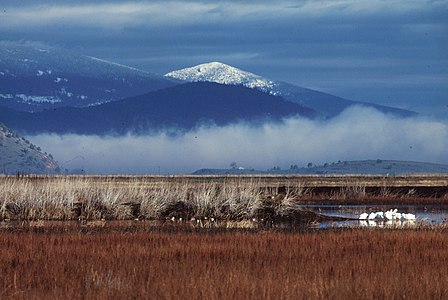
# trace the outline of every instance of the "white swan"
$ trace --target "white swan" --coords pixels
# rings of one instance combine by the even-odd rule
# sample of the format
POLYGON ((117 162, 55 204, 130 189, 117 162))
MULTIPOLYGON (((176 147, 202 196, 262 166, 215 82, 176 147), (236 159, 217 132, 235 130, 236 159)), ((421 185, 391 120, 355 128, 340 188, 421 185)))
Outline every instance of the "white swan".
POLYGON ((402 216, 402 214, 397 212, 394 214, 394 219, 397 220, 401 220, 402 216))
POLYGON ((377 223, 376 222, 372 220, 368 220, 368 223, 369 227, 376 227, 377 225, 377 223))
POLYGON ((366 220, 368 218, 369 214, 367 213, 362 213, 359 217, 360 220, 366 220))
POLYGON ((392 220, 394 216, 394 214, 392 210, 388 210, 390 211, 386 211, 384 214, 385 218, 389 220, 392 220))
POLYGON ((416 218, 415 214, 409 213, 405 214, 407 213, 403 213, 402 216, 405 220, 415 220, 416 218))
POLYGON ((374 220, 376 218, 377 214, 373 212, 369 214, 368 219, 370 220, 374 220))
POLYGON ((385 225, 388 226, 392 226, 393 225, 393 221, 391 220, 389 220, 385 222, 385 225))
POLYGON ((360 226, 363 227, 368 227, 369 226, 368 222, 364 220, 360 220, 360 226))

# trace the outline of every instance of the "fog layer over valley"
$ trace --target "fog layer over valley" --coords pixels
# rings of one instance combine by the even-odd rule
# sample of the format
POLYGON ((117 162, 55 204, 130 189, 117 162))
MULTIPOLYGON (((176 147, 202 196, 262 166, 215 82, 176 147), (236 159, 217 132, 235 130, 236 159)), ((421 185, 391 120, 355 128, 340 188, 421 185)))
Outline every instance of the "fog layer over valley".
POLYGON ((265 123, 257 126, 246 123, 237 123, 221 127, 215 126, 203 126, 187 132, 174 135, 164 131, 140 135, 104 136, 67 134, 63 135, 51 134, 36 135, 26 137, 32 142, 51 152, 61 165, 69 170, 82 169, 89 173, 126 173, 130 174, 147 173, 190 173, 201 168, 228 168, 230 163, 234 162, 243 167, 263 170, 276 166, 287 168, 293 164, 304 166, 308 163, 320 164, 342 160, 384 159, 422 161, 446 164, 448 160, 448 123, 415 117, 409 118, 399 118, 381 113, 371 108, 353 107, 346 110, 337 117, 324 121, 311 120, 303 118, 289 118, 279 123, 265 123))

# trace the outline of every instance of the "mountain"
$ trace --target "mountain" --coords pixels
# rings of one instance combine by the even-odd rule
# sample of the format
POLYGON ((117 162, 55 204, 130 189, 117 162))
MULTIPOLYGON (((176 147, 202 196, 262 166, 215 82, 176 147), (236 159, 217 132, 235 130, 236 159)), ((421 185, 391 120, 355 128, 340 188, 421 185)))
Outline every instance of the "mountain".
POLYGON ((401 109, 369 103, 349 100, 329 94, 293 85, 288 83, 277 81, 273 81, 252 73, 244 71, 228 65, 218 62, 212 62, 210 63, 202 64, 192 67, 170 72, 164 75, 165 77, 179 80, 187 82, 214 82, 229 85, 242 85, 250 88, 257 89, 270 94, 280 96, 289 101, 303 105, 312 109, 319 113, 322 118, 331 117, 335 116, 351 105, 362 105, 372 107, 385 113, 390 113, 402 116, 411 116, 417 114, 413 112, 401 109))
POLYGON ((26 134, 33 134, 42 132, 91 134, 124 134, 130 132, 138 133, 157 130, 165 128, 190 129, 202 123, 212 122, 217 125, 223 125, 239 121, 250 121, 279 120, 285 117, 297 115, 308 117, 314 117, 314 111, 295 103, 289 102, 279 97, 241 86, 223 85, 215 83, 200 82, 184 84, 121 100, 84 108, 77 108, 69 107, 52 109, 34 113, 16 111, 0 106, 0 120, 10 127, 26 134))
POLYGON ((85 107, 141 94, 178 84, 176 81, 126 66, 83 55, 70 51, 37 43, 4 42, 0 43, 0 105, 24 111, 40 111, 44 109, 64 106, 85 107))
POLYGON ((276 95, 278 92, 275 88, 275 82, 269 80, 262 77, 219 62, 211 62, 192 67, 170 72, 164 75, 165 77, 177 79, 182 81, 193 82, 214 82, 229 85, 242 85, 251 88, 256 88, 265 92, 276 95))
POLYGON ((350 161, 346 161, 316 166, 304 167, 291 166, 291 168, 283 170, 276 168, 264 171, 260 170, 240 168, 228 169, 201 169, 194 172, 195 175, 212 175, 235 174, 304 174, 302 175, 311 174, 385 174, 393 175, 408 174, 448 174, 448 165, 421 162, 386 160, 378 160, 350 161))
POLYGON ((43 153, 41 149, 9 129, 0 123, 0 173, 7 174, 15 174, 19 172, 35 174, 56 174, 62 172, 56 161, 53 160, 51 154, 43 153))

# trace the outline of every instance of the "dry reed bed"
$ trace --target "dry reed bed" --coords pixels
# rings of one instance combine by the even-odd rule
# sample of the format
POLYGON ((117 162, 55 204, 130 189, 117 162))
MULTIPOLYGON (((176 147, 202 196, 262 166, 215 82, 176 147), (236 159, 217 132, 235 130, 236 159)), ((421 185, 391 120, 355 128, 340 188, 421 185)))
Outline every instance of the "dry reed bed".
MULTIPOLYGON (((289 181, 287 186, 280 182, 273 183, 268 175, 265 179, 254 177, 220 177, 219 181, 212 177, 198 177, 194 179, 187 176, 158 176, 154 177, 140 176, 57 176, 53 177, 37 176, 0 176, 0 219, 21 220, 95 220, 106 219, 111 220, 138 219, 165 219, 173 217, 181 217, 185 219, 211 217, 223 220, 238 220, 256 218, 290 215, 296 211, 294 208, 296 204, 313 202, 326 203, 401 203, 429 203, 446 204, 448 200, 448 194, 438 198, 423 198, 414 193, 394 194, 388 186, 382 186, 379 193, 372 195, 367 191, 368 186, 359 182, 353 186, 346 180, 347 175, 340 178, 344 185, 327 193, 316 193, 318 187, 310 188, 298 177, 293 181, 289 181)), ((424 180, 431 177, 423 176, 424 180)))
MULTIPOLYGON (((94 182, 107 182, 112 180, 117 183, 121 182, 127 184, 128 182, 137 180, 143 183, 154 183, 167 181, 180 183, 185 181, 192 182, 204 182, 204 181, 217 183, 228 182, 246 182, 255 181, 264 182, 272 186, 279 185, 293 185, 299 182, 308 187, 331 186, 338 187, 362 185, 363 186, 393 186, 400 187, 435 186, 448 186, 448 174, 427 174, 389 175, 358 175, 354 174, 338 175, 327 174, 313 175, 285 175, 267 174, 235 175, 49 175, 24 175, 18 174, 16 177, 31 179, 37 181, 43 181, 54 178, 66 178, 77 179, 82 178, 94 182)), ((4 175, 0 175, 0 178, 9 178, 12 176, 4 175)))
POLYGON ((50 229, 39 232, 1 232, 0 241, 3 250, 0 255, 0 298, 32 299, 110 299, 150 298, 157 299, 394 299, 442 299, 448 295, 448 229, 418 230, 356 230, 315 232, 307 233, 244 231, 205 232, 163 231, 143 231, 127 232, 118 228, 83 234, 70 230, 61 234, 50 229))
MULTIPOLYGON (((245 219, 253 217, 262 204, 264 194, 276 194, 272 189, 263 187, 261 183, 253 181, 242 184, 236 182, 226 183, 220 183, 200 182, 192 183, 187 180, 182 182, 174 182, 167 180, 156 182, 146 182, 140 179, 133 179, 124 184, 116 181, 112 178, 107 178, 99 182, 89 178, 77 177, 59 177, 42 179, 6 177, 0 179, 0 215, 1 219, 40 220, 70 220, 75 219, 89 220, 112 219, 165 219, 174 216, 178 217, 191 218, 211 217, 223 219, 245 219)), ((279 214, 293 206, 292 198, 285 194, 272 205, 279 214)))

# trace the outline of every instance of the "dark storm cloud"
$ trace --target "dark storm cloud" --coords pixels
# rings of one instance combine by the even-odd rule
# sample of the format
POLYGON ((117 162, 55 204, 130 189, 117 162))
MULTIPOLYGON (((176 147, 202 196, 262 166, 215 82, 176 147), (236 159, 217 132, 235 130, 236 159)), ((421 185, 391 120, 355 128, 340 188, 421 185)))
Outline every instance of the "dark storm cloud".
POLYGON ((444 1, 379 1, 209 1, 38 1, 7 1, 2 1, 3 12, 0 18, 0 34, 3 39, 39 40, 77 50, 83 53, 127 64, 161 74, 172 70, 210 61, 221 61, 273 79, 291 82, 299 85, 318 89, 357 100, 368 101, 414 109, 424 110, 429 106, 443 111, 448 91, 448 3, 444 1))

